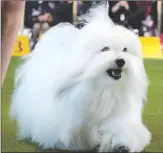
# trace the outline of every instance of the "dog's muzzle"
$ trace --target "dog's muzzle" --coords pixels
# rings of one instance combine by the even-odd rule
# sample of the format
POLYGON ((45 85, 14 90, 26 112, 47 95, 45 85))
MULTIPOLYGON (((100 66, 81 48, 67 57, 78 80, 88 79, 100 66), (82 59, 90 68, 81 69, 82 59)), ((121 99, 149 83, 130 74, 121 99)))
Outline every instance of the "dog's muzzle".
POLYGON ((117 80, 121 78, 122 69, 125 64, 125 63, 124 59, 117 59, 115 60, 115 64, 116 66, 112 68, 111 68, 106 71, 108 75, 114 79, 115 80, 117 80))

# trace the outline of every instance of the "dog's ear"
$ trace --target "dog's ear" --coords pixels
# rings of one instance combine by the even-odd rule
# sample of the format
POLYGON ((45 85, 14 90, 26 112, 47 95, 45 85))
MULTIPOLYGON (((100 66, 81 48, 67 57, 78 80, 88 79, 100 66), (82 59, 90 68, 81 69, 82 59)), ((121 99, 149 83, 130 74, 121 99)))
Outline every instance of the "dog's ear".
POLYGON ((100 22, 106 21, 110 23, 110 25, 109 23, 110 27, 113 27, 114 25, 113 21, 111 19, 108 14, 109 10, 109 6, 108 2, 104 1, 103 2, 99 3, 101 4, 93 5, 86 14, 78 18, 78 22, 82 24, 83 25, 85 25, 91 22, 102 21, 100 22))

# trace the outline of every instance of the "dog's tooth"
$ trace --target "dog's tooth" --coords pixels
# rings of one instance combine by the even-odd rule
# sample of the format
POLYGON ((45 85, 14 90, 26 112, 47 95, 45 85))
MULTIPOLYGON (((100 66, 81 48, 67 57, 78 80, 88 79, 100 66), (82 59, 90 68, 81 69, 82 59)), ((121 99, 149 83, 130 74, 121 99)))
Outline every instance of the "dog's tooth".
POLYGON ((112 74, 115 76, 119 76, 115 73, 114 69, 112 74))
POLYGON ((115 71, 113 69, 112 74, 115 75, 115 71))

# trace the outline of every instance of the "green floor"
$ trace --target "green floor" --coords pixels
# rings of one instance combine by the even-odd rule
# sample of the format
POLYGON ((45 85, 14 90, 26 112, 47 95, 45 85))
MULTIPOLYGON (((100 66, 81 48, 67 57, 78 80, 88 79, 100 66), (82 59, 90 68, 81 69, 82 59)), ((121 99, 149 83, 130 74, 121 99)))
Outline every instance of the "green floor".
MULTIPOLYGON (((148 148, 145 149, 145 151, 152 152, 163 152, 163 60, 145 60, 145 65, 148 76, 150 81, 150 85, 148 93, 148 102, 146 106, 145 107, 143 116, 144 120, 145 123, 152 133, 153 137, 152 136, 152 141, 148 148)), ((1 140, 2 144, 2 151, 17 152, 29 152, 44 151, 41 149, 36 145, 30 144, 30 142, 16 140, 16 128, 15 124, 10 121, 8 115, 9 106, 11 95, 11 91, 13 87, 13 76, 15 67, 18 63, 19 62, 18 58, 13 58, 11 62, 7 76, 3 86, 2 93, 2 130, 1 134, 2 134, 1 140)))

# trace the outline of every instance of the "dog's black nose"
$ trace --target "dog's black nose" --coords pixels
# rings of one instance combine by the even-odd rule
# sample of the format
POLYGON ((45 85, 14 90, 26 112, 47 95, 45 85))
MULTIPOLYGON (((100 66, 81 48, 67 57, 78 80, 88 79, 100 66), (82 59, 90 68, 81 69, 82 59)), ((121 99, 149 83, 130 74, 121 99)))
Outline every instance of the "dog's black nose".
POLYGON ((122 68, 125 64, 125 63, 124 59, 116 59, 116 63, 119 68, 122 68))

